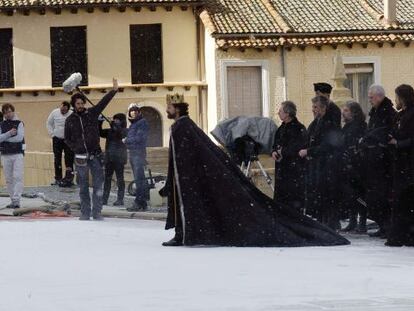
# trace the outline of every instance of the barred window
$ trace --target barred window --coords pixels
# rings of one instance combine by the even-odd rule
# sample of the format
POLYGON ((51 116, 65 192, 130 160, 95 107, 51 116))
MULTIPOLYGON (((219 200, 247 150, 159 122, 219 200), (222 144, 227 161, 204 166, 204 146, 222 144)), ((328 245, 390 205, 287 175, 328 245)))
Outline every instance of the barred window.
POLYGON ((52 87, 59 87, 73 72, 80 72, 83 78, 81 85, 88 85, 87 55, 86 26, 78 26, 74 27, 50 27, 51 47, 52 82, 52 87))
POLYGON ((14 77, 13 52, 12 33, 12 29, 0 29, 0 88, 14 88, 14 77))
POLYGON ((145 25, 130 25, 130 41, 131 63, 131 80, 133 84, 154 83, 163 83, 163 64, 162 41, 162 33, 161 24, 147 24, 145 25))

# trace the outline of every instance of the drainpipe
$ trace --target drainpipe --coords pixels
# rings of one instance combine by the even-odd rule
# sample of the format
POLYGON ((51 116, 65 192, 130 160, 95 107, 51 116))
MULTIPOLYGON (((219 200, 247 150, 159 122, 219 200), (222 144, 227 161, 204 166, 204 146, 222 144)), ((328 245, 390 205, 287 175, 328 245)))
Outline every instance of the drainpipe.
POLYGON ((285 46, 282 46, 281 51, 281 61, 282 71, 283 87, 284 95, 283 93, 284 100, 287 100, 287 89, 288 85, 286 75, 286 51, 285 46))

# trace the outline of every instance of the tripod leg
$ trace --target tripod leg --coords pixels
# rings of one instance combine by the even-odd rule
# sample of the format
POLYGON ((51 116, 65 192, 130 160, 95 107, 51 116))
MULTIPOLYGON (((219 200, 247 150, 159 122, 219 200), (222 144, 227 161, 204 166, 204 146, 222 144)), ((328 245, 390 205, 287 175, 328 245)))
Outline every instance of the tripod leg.
POLYGON ((262 173, 262 174, 265 178, 267 183, 271 188, 274 192, 274 188, 272 179, 268 173, 267 173, 259 160, 256 161, 256 162, 258 165, 262 173))

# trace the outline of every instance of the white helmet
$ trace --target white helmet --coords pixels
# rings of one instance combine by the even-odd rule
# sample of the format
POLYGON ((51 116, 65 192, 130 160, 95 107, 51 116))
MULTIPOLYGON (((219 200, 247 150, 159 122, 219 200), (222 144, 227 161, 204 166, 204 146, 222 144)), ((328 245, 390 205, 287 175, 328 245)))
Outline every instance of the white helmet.
POLYGON ((135 108, 140 109, 139 105, 136 103, 131 103, 128 107, 128 111, 129 113, 131 109, 135 108))

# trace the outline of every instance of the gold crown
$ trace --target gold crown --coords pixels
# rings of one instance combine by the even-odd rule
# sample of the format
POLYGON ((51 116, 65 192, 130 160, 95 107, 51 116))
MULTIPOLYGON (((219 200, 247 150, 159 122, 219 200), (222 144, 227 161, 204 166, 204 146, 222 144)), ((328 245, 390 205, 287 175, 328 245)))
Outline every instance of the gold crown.
POLYGON ((183 103, 184 101, 184 95, 181 95, 177 93, 172 95, 167 95, 167 104, 179 103, 183 103))

